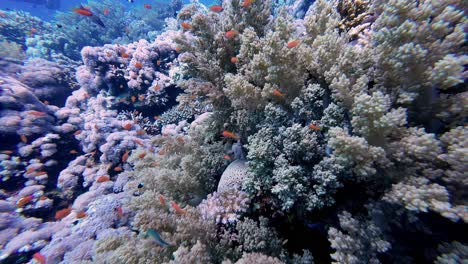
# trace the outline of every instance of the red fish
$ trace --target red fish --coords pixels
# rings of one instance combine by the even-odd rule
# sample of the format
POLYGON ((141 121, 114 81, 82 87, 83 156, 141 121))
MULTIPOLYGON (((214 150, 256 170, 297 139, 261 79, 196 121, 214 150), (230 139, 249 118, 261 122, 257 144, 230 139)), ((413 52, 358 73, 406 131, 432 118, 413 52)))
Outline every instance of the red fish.
POLYGON ((135 68, 139 69, 143 68, 143 64, 139 62, 136 62, 135 64, 135 68))
POLYGON ((106 182, 110 180, 109 176, 105 175, 101 176, 99 176, 96 181, 98 183, 106 182))
POLYGON ((20 138, 23 143, 27 143, 28 141, 27 137, 25 135, 21 135, 20 138))
POLYGON ((278 97, 284 97, 284 93, 283 93, 277 89, 276 88, 273 92, 273 96, 274 95, 278 97))
POLYGON ((309 128, 316 131, 320 131, 322 129, 318 126, 313 124, 311 124, 310 123, 309 128))
POLYGON ((159 200, 161 204, 161 205, 166 206, 166 203, 164 197, 161 195, 159 195, 159 200))
POLYGON ((73 135, 76 136, 81 134, 82 132, 82 130, 78 130, 76 131, 75 131, 73 135))
POLYGON ((116 172, 120 172, 123 171, 122 167, 118 166, 114 168, 115 173, 116 172))
POLYGON ((122 162, 126 162, 129 156, 129 152, 131 152, 127 150, 127 152, 126 150, 122 157, 122 162))
POLYGON ((226 130, 222 132, 222 136, 226 137, 227 138, 238 139, 239 137, 234 133, 226 130))
POLYGON ((109 13, 109 9, 105 8, 103 11, 103 14, 107 16, 109 13))
POLYGON ((138 157, 141 159, 142 159, 146 156, 146 152, 141 152, 143 153, 140 153, 138 157))
POLYGON ((26 196, 17 201, 16 205, 17 205, 18 208, 23 207, 31 201, 32 201, 34 197, 33 195, 29 195, 27 196, 26 196))
POLYGON ((148 9, 152 9, 152 6, 149 4, 144 4, 144 8, 148 9))
POLYGON ((145 130, 141 129, 140 129, 138 130, 137 131, 137 135, 145 135, 146 134, 145 130))
POLYGON ((69 215, 72 209, 70 207, 68 208, 62 209, 56 212, 55 217, 56 220, 59 220, 64 218, 69 215))
POLYGON ((240 5, 244 8, 246 8, 250 6, 253 2, 253 0, 244 0, 242 4, 240 5))
POLYGON ((75 8, 72 10, 76 13, 81 15, 90 17, 94 15, 93 14, 89 9, 90 8, 86 8, 82 6, 78 7, 80 8, 75 8))
POLYGON ((34 259, 41 264, 45 264, 46 263, 46 259, 45 256, 43 256, 40 252, 36 252, 33 256, 33 260, 34 259))
POLYGON ((190 30, 192 27, 189 23, 185 22, 182 22, 181 25, 184 30, 190 30))
POLYGON ((183 214, 184 214, 187 212, 181 208, 176 204, 178 203, 173 202, 172 204, 172 208, 174 209, 176 213, 183 214))
POLYGON ((74 150, 70 150, 69 153, 72 154, 77 154, 78 152, 79 151, 72 149, 74 150))
POLYGON ((80 219, 83 218, 87 216, 86 212, 82 211, 81 211, 77 213, 76 216, 79 220, 80 219))
POLYGON ((210 7, 210 10, 214 12, 219 12, 223 11, 223 7, 219 5, 214 5, 210 7))
POLYGON ((235 30, 230 30, 225 33, 225 36, 227 39, 231 39, 237 36, 238 34, 239 33, 235 30))
POLYGON ((30 110, 29 114, 37 117, 45 116, 46 114, 46 113, 38 111, 33 111, 35 110, 31 111, 30 110))
POLYGON ((121 126, 126 130, 129 130, 133 127, 132 123, 126 123, 121 126))
POLYGON ((119 218, 122 218, 123 216, 123 211, 122 206, 121 208, 120 206, 116 208, 116 211, 119 218))
POLYGON ((292 41, 287 44, 287 48, 290 49, 296 47, 300 42, 300 40, 294 40, 292 41))
POLYGON ((227 155, 224 155, 223 159, 230 161, 232 160, 231 156, 227 155))
POLYGON ((231 57, 230 61, 232 62, 230 63, 236 64, 238 62, 238 58, 236 57, 231 57))

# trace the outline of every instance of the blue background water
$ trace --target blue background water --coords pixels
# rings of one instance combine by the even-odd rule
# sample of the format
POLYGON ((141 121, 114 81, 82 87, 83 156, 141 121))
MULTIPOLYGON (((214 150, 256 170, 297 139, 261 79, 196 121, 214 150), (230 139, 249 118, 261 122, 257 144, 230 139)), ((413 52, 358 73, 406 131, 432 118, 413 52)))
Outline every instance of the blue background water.
MULTIPOLYGON (((30 3, 24 1, 32 1, 45 2, 45 0, 0 0, 0 9, 14 9, 29 12, 33 15, 49 21, 53 19, 56 10, 47 8, 43 5, 30 3)), ((82 3, 86 3, 86 0, 57 0, 60 1, 60 6, 59 11, 68 11, 75 7, 79 6, 82 3)), ((130 8, 136 7, 145 4, 150 4, 158 2, 160 3, 165 2, 171 2, 171 0, 161 0, 157 1, 153 0, 134 0, 134 3, 130 3, 126 0, 115 0, 115 2, 120 2, 125 4, 130 8)), ((200 0, 200 2, 206 5, 211 5, 219 1, 215 0, 200 0)), ((183 0, 184 3, 189 3, 189 0, 183 0)))

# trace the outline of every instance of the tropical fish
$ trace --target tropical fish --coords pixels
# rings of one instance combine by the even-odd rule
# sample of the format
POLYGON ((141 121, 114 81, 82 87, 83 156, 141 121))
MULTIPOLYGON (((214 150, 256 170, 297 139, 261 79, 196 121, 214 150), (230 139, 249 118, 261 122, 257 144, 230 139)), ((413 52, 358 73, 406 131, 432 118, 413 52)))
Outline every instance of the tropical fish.
POLYGON ((192 27, 189 23, 185 22, 182 22, 181 25, 184 30, 190 30, 192 27))
POLYGON ((171 245, 163 240, 160 235, 155 229, 150 228, 147 230, 147 234, 155 239, 155 240, 160 246, 164 247, 171 246, 171 245))
POLYGON ((99 176, 96 181, 98 183, 106 182, 110 180, 110 177, 106 175, 101 175, 103 176, 99 176))
POLYGON ((275 89, 272 94, 278 97, 284 97, 285 96, 284 93, 283 93, 277 89, 275 89))
POLYGON ((136 96, 131 96, 131 100, 133 104, 134 103, 136 102, 136 96))
POLYGON ((77 213, 76 216, 79 220, 80 219, 83 218, 87 216, 86 212, 82 211, 81 211, 77 213))
POLYGON ((238 58, 236 57, 231 57, 230 61, 232 61, 230 62, 236 64, 238 62, 238 58))
POLYGON ((311 124, 310 123, 309 128, 316 131, 320 131, 322 129, 320 127, 314 124, 311 124))
POLYGON ((222 136, 226 137, 227 138, 237 139, 239 138, 235 133, 225 130, 222 132, 222 136))
POLYGON ((140 146, 144 146, 143 142, 142 141, 138 139, 134 139, 134 142, 140 146))
POLYGON ((135 64, 135 68, 139 69, 143 68, 143 64, 139 62, 136 62, 135 64))
POLYGON ((230 161, 232 160, 232 157, 228 155, 224 155, 223 159, 230 161))
POLYGON ((184 214, 187 212, 178 206, 180 205, 176 204, 178 203, 173 202, 171 205, 173 209, 174 209, 176 213, 183 214, 184 214))
POLYGON ((120 172, 123 171, 122 167, 118 166, 114 168, 115 173, 116 172, 120 172))
POLYGON ((78 152, 79 151, 73 149, 68 152, 71 154, 77 154, 78 152))
POLYGON ((71 208, 71 207, 63 209, 62 209, 56 212, 55 217, 56 220, 59 220, 64 218, 69 215, 72 209, 71 208))
POLYGON ((10 155, 14 153, 12 150, 4 150, 0 152, 3 154, 10 155))
POLYGON ((219 12, 223 11, 223 10, 222 6, 218 5, 214 5, 210 7, 210 10, 214 12, 219 12))
POLYGON ((40 252, 36 252, 33 256, 33 260, 34 259, 41 264, 45 264, 46 263, 46 259, 45 256, 43 256, 40 252))
POLYGON ((28 141, 27 137, 25 135, 21 135, 20 138, 23 143, 27 143, 28 141))
POLYGON ((129 156, 129 152, 131 152, 127 150, 127 152, 126 150, 122 157, 122 162, 126 162, 129 156))
POLYGON ((46 113, 38 111, 33 111, 35 110, 31 111, 30 110, 29 114, 37 117, 45 116, 46 114, 46 113))
POLYGON ((116 211, 119 218, 122 218, 123 216, 123 211, 122 206, 121 208, 120 206, 116 208, 116 211))
POLYGON ((300 40, 294 40, 292 41, 287 44, 287 48, 290 49, 296 47, 300 42, 300 40))
POLYGON ((29 195, 27 196, 26 196, 18 200, 16 204, 18 208, 23 207, 31 201, 32 201, 34 197, 33 195, 29 195))
POLYGON ((146 156, 146 152, 143 152, 141 153, 137 156, 141 159, 142 159, 146 156))
POLYGON ((140 130, 137 130, 136 134, 137 132, 137 135, 145 135, 146 133, 146 131, 142 129, 138 129, 140 130))
POLYGON ((82 130, 78 130, 76 131, 75 131, 73 135, 76 136, 81 134, 82 132, 82 130))
POLYGON ((145 95, 142 94, 138 96, 138 99, 140 102, 145 100, 145 95))
POLYGON ((246 8, 250 6, 253 2, 253 0, 244 0, 242 4, 240 5, 244 8, 246 8))
POLYGON ((133 126, 133 124, 131 123, 126 123, 121 126, 126 130, 130 130, 133 126))
POLYGON ((152 9, 152 6, 149 4, 144 4, 144 6, 143 4, 144 8, 148 9, 152 9))
POLYGON ((161 204, 161 205, 166 206, 166 203, 164 197, 161 195, 159 195, 159 200, 161 204))
POLYGON ((225 36, 227 39, 231 39, 237 36, 238 34, 239 33, 235 30, 230 30, 225 33, 225 36))
POLYGON ((97 16, 93 14, 91 10, 89 8, 85 8, 81 4, 79 8, 74 8, 73 11, 74 12, 80 15, 86 16, 90 18, 91 20, 92 21, 102 27, 105 28, 105 26, 101 19, 97 16))
POLYGON ((109 13, 109 9, 105 8, 103 11, 103 14, 107 16, 109 13))

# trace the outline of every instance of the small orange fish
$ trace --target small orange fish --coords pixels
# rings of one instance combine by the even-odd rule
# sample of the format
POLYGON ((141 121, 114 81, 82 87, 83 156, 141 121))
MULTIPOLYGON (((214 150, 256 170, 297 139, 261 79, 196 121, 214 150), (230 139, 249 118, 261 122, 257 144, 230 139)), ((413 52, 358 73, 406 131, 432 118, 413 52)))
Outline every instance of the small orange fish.
POLYGON ((175 51, 178 53, 180 53, 182 50, 182 48, 180 47, 176 47, 175 51))
POLYGON ((288 43, 287 44, 287 48, 290 49, 295 47, 299 45, 297 44, 300 44, 300 40, 294 40, 288 43))
POLYGON ((154 116, 155 121, 156 120, 160 119, 162 118, 158 115, 156 116, 154 116))
POLYGON ((131 100, 133 104, 134 103, 136 102, 136 97, 135 96, 131 96, 131 100))
POLYGON ((50 104, 49 101, 45 100, 43 102, 44 105, 49 105, 50 104))
POLYGON ((138 157, 141 159, 142 159, 146 156, 146 152, 141 152, 143 153, 140 153, 138 157))
POLYGON ((36 172, 35 175, 36 176, 46 175, 48 173, 44 171, 38 171, 40 172, 36 172))
POLYGON ((17 201, 16 205, 18 208, 23 207, 27 204, 33 200, 34 196, 33 195, 29 195, 27 196, 26 196, 22 198, 17 201))
POLYGON ((128 58, 131 56, 129 54, 125 53, 121 53, 121 57, 124 58, 128 58))
POLYGON ((32 167, 30 168, 28 168, 26 172, 28 174, 29 174, 35 171, 36 169, 32 167))
POLYGON ((35 110, 29 112, 29 114, 30 114, 37 117, 45 116, 46 114, 46 113, 38 111, 33 111, 35 110))
POLYGON ((161 205, 166 206, 166 203, 164 197, 161 195, 159 195, 159 200, 161 204, 161 205))
POLYGON ((236 57, 231 57, 230 61, 232 62, 230 63, 236 64, 238 62, 238 58, 236 57))
POLYGON ((120 172, 123 171, 122 167, 118 166, 114 168, 115 173, 116 172, 120 172))
POLYGON ((190 30, 192 27, 189 23, 185 22, 182 22, 181 25, 184 30, 190 30))
POLYGON ((246 8, 250 6, 253 2, 253 0, 244 0, 241 6, 244 8, 246 8))
POLYGON ((152 6, 149 4, 144 4, 144 8, 148 9, 152 9, 152 6))
POLYGON ((73 149, 74 150, 70 150, 69 153, 72 154, 76 154, 79 152, 77 151, 73 149))
POLYGON ((161 60, 157 60, 157 63, 156 61, 157 66, 160 66, 161 64, 161 60))
POLYGON ((0 152, 3 154, 10 155, 14 153, 12 150, 5 150, 0 152))
POLYGON ((99 130, 99 128, 98 124, 94 124, 94 129, 99 130))
POLYGON ((133 124, 129 122, 130 123, 126 123, 121 126, 126 130, 130 130, 133 126, 133 124))
POLYGON ((110 181, 110 177, 106 175, 101 175, 103 176, 99 176, 96 181, 98 183, 100 183, 110 181))
POLYGON ((210 7, 210 10, 213 12, 219 12, 223 11, 223 7, 219 5, 214 5, 210 7))
POLYGON ((172 208, 174 209, 176 213, 183 214, 187 213, 186 212, 186 211, 180 208, 177 204, 178 203, 173 202, 172 204, 172 208))
POLYGON ((103 11, 103 13, 105 16, 109 15, 109 9, 105 8, 103 11))
POLYGON ((139 62, 136 62, 135 65, 136 68, 139 69, 143 68, 143 64, 139 62))
POLYGON ((137 135, 145 135, 146 133, 146 131, 142 129, 138 129, 140 130, 137 130, 137 135))
POLYGON ((178 137, 177 136, 176 141, 180 143, 185 143, 185 141, 183 137, 178 137))
POLYGON ((126 162, 129 156, 130 151, 127 150, 127 152, 126 150, 122 157, 122 162, 126 162))
POLYGON ((73 135, 76 136, 81 134, 82 132, 82 130, 78 130, 76 131, 75 131, 73 135))
POLYGON ((223 159, 224 158, 226 160, 231 161, 232 160, 231 156, 227 155, 224 155, 223 159))
POLYGON ((159 91, 161 87, 159 86, 161 85, 156 85, 152 88, 154 89, 152 90, 159 91))
POLYGON ((158 155, 164 156, 166 153, 166 151, 161 149, 158 153, 158 155))
POLYGON ((225 138, 239 139, 239 137, 234 133, 226 130, 222 132, 222 136, 227 137, 225 138))
POLYGON ((79 220, 80 219, 83 218, 87 216, 86 212, 82 211, 81 211, 77 213, 76 216, 79 220))
POLYGON ((23 143, 27 143, 28 141, 27 137, 25 135, 21 135, 20 138, 23 143))
POLYGON ((272 94, 278 97, 284 97, 285 96, 284 93, 283 93, 277 89, 275 89, 272 94))
POLYGON ((123 216, 123 211, 122 206, 121 208, 120 206, 116 208, 116 211, 119 218, 122 218, 123 216))
POLYGON ((48 198, 47 196, 46 196, 42 196, 38 199, 42 201, 49 199, 48 198))
POLYGON ((74 12, 81 15, 85 16, 89 16, 89 17, 93 16, 93 13, 88 9, 81 6, 80 8, 74 8, 73 11, 74 12))
POLYGON ((309 128, 316 131, 320 131, 322 129, 318 126, 313 124, 311 124, 310 123, 309 128))
POLYGON ((56 220, 60 220, 64 218, 69 215, 72 209, 71 207, 63 209, 62 209, 56 212, 55 217, 56 220))
POLYGON ((227 39, 231 39, 237 36, 238 34, 239 33, 235 30, 230 30, 225 33, 225 36, 227 39))
POLYGON ((33 256, 33 259, 40 263, 41 264, 46 264, 46 260, 45 256, 43 256, 40 252, 36 252, 33 256))
POLYGON ((140 146, 144 146, 143 142, 141 140, 135 139, 134 138, 134 142, 140 146))

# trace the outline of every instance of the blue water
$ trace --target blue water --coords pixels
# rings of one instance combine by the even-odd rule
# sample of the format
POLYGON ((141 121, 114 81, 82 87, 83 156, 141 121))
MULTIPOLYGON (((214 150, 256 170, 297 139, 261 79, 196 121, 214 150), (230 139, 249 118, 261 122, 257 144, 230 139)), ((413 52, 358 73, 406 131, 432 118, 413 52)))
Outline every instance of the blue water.
MULTIPOLYGON (((0 9, 6 10, 10 9, 15 10, 19 10, 27 12, 44 20, 48 20, 49 21, 53 19, 56 11, 60 11, 64 12, 69 11, 73 8, 77 7, 81 4, 84 4, 88 1, 72 0, 54 0, 61 6, 58 8, 47 8, 45 2, 48 0, 0 0, 0 9)), ((159 3, 170 3, 172 0, 162 0, 158 1, 150 0, 135 0, 134 3, 130 3, 126 0, 115 0, 115 2, 119 2, 124 4, 130 9, 141 6, 144 4, 159 3)), ((201 0, 200 2, 206 5, 211 5, 219 1, 215 0, 201 0)), ((183 0, 184 3, 189 3, 189 0, 183 0)))

